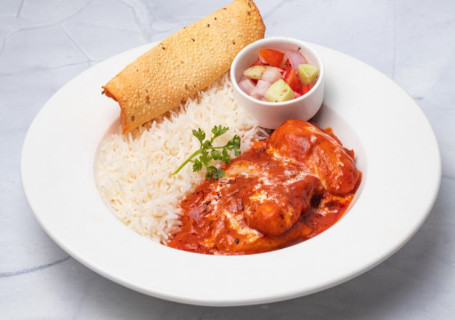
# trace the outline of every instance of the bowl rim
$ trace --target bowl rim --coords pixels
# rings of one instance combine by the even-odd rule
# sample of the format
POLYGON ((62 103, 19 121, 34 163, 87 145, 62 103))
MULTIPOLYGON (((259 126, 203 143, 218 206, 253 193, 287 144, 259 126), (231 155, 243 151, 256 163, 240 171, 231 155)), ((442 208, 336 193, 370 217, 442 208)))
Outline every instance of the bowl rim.
POLYGON ((325 66, 322 57, 310 44, 298 39, 290 37, 281 37, 275 36, 261 39, 251 43, 242 49, 236 56, 231 64, 230 73, 231 81, 235 90, 241 95, 251 102, 259 104, 259 105, 273 108, 285 106, 303 101, 311 96, 319 87, 323 85, 323 81, 325 74, 325 66), (312 54, 320 67, 318 79, 312 88, 305 94, 297 98, 282 102, 271 102, 259 100, 245 93, 239 86, 235 75, 235 71, 239 63, 247 52, 254 49, 259 46, 270 43, 271 42, 278 42, 295 44, 302 48, 304 48, 312 54))

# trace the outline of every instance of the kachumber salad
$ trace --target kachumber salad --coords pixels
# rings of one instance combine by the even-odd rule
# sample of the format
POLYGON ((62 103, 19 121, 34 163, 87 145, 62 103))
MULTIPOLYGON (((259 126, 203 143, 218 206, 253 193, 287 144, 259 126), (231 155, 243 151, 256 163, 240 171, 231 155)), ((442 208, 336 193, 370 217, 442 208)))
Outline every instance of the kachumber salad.
POLYGON ((263 48, 259 50, 259 56, 257 61, 243 72, 243 76, 239 83, 239 87, 247 94, 259 100, 270 102, 282 102, 297 98, 309 92, 316 82, 319 75, 319 67, 308 63, 306 58, 297 50, 287 50, 283 52, 273 49, 263 48))
MULTIPOLYGON (((232 84, 227 72, 236 54, 249 43, 264 38, 265 27, 257 7, 252 0, 235 0, 230 4, 164 40, 128 66, 103 87, 105 94, 118 102, 121 109, 122 134, 109 135, 101 144, 95 167, 97 185, 103 199, 121 221, 140 234, 169 247, 198 253, 235 255, 258 253, 286 247, 311 238, 333 225, 347 210, 361 181, 361 173, 355 166, 354 151, 346 149, 330 129, 321 129, 317 125, 291 118, 272 132, 259 127, 256 120, 234 101, 232 84)), ((297 51, 280 52, 264 48, 260 52, 259 61, 245 71, 242 82, 251 82, 254 86, 248 94, 270 101, 283 101, 305 94, 317 80, 319 70, 306 62, 305 58, 297 51), (263 81, 269 83, 265 90, 263 81)))

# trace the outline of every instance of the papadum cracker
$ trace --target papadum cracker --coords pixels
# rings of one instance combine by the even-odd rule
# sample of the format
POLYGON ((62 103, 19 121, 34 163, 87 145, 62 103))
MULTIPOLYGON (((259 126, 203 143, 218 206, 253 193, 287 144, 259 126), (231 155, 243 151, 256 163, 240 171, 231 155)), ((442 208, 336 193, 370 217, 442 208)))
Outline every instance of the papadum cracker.
POLYGON ((234 58, 240 50, 249 44, 264 37, 265 27, 258 9, 252 0, 236 0, 226 6, 206 17, 184 28, 167 38, 138 58, 107 83, 103 88, 103 93, 117 101, 121 109, 122 133, 126 133, 174 108, 210 85, 228 71, 234 58))

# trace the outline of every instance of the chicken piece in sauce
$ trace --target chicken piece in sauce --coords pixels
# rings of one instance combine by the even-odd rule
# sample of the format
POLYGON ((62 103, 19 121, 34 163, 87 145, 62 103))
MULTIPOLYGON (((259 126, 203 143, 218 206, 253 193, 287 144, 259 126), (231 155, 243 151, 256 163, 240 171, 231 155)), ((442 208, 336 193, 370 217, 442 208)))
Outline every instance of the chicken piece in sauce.
POLYGON ((209 254, 223 254, 228 255, 249 254, 269 251, 289 246, 306 240, 322 232, 334 224, 345 212, 352 200, 361 178, 361 173, 355 166, 353 151, 346 150, 330 130, 323 130, 309 123, 299 120, 288 120, 273 132, 268 140, 257 142, 247 151, 224 166, 226 176, 217 180, 205 180, 181 202, 182 215, 182 229, 173 237, 168 246, 188 251, 209 254))

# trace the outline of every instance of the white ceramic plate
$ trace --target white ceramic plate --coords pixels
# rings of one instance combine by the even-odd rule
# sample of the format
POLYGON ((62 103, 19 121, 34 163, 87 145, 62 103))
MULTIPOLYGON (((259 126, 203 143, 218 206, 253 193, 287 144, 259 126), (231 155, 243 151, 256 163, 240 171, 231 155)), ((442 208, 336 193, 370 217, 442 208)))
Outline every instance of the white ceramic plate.
POLYGON ((288 248, 267 253, 245 256, 214 256, 195 254, 168 248, 139 236, 116 219, 100 198, 94 180, 94 161, 99 143, 119 117, 119 109, 116 103, 101 94, 101 86, 136 57, 152 46, 147 45, 116 56, 87 70, 59 90, 39 112, 29 129, 23 146, 21 169, 23 186, 27 199, 39 222, 56 243, 76 259, 91 269, 108 278, 129 288, 160 298, 187 303, 205 305, 243 305, 271 302, 309 294, 339 284, 363 273, 386 259, 406 243, 421 226, 431 209, 439 189, 441 170, 439 149, 432 128, 415 102, 390 79, 367 65, 341 53, 319 46, 313 45, 322 55, 326 64, 326 92, 324 105, 317 117, 317 122, 324 127, 331 126, 347 147, 356 149, 358 166, 363 172, 363 180, 353 206, 339 222, 325 232, 310 240, 288 248))

